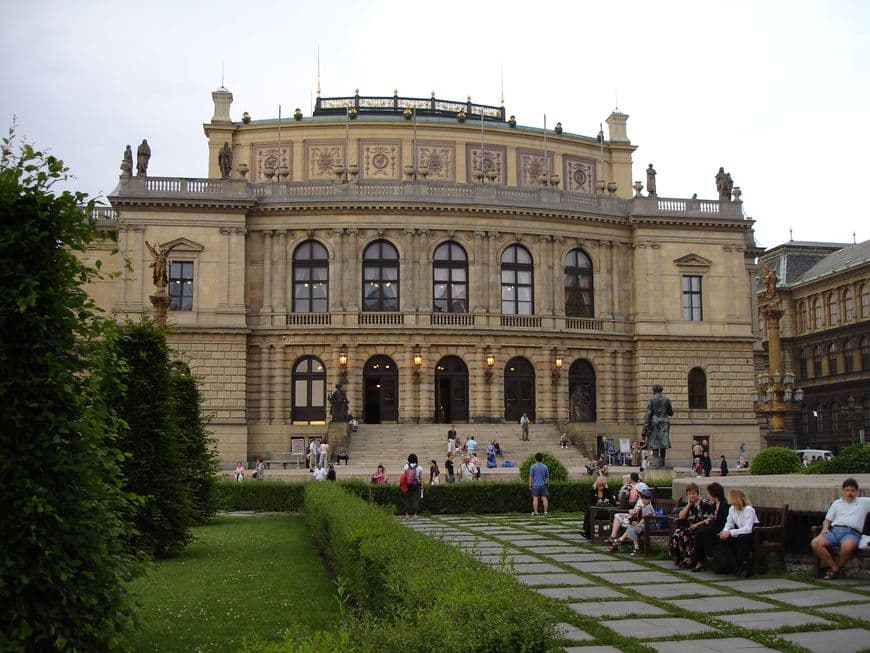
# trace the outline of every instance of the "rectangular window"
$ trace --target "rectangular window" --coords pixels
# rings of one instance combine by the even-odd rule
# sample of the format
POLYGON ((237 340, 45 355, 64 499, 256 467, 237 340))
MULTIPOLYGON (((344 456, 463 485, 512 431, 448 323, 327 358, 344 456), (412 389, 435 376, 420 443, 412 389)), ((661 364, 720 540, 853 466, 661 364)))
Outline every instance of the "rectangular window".
POLYGON ((702 277, 695 275, 684 275, 682 278, 682 295, 683 319, 691 321, 700 321, 703 319, 702 310, 702 296, 701 283, 702 277))
POLYGON ((170 263, 169 276, 169 284, 170 310, 177 311, 191 311, 193 303, 193 275, 194 263, 191 261, 174 261, 170 263))

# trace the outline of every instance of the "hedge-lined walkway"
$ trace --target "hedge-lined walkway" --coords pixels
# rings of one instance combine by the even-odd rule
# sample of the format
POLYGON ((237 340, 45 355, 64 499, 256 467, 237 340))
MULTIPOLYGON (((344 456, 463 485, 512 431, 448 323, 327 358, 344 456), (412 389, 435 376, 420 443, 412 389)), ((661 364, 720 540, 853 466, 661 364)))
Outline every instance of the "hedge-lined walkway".
POLYGON ((647 651, 692 653, 700 651, 808 651, 826 653, 870 651, 870 582, 848 577, 831 582, 817 581, 804 575, 796 579, 766 575, 745 580, 705 572, 695 573, 673 567, 669 560, 645 560, 607 553, 603 546, 592 545, 581 534, 581 521, 568 517, 527 517, 496 515, 445 515, 405 522, 413 529, 456 546, 484 562, 516 573, 520 581, 558 602, 554 608, 563 633, 566 651, 583 653, 647 651))

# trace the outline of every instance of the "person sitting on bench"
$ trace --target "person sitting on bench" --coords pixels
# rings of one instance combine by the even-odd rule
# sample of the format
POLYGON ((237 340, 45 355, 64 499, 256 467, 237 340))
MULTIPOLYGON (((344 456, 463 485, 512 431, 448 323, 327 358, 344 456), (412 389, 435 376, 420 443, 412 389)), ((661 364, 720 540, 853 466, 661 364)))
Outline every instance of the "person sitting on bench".
POLYGON ((863 527, 870 508, 870 497, 858 497, 858 482, 853 478, 847 478, 842 485, 842 498, 835 500, 827 511, 820 534, 812 540, 811 547, 820 560, 822 565, 828 567, 828 571, 824 577, 825 580, 832 580, 842 571, 848 561, 858 549, 863 527), (839 556, 835 562, 829 549, 834 546, 839 547, 839 556))
POLYGON ((337 464, 341 464, 340 463, 343 459, 347 467, 349 459, 349 454, 348 449, 344 446, 339 447, 337 452, 336 457, 337 464))

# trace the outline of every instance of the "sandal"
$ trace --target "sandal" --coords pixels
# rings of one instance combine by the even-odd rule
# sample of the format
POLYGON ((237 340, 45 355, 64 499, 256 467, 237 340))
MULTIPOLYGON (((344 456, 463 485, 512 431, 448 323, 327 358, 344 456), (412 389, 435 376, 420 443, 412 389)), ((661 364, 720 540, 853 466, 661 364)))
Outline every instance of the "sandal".
POLYGON ((829 568, 829 569, 825 575, 824 574, 823 580, 832 580, 838 577, 840 571, 838 570, 835 571, 833 568, 829 568))

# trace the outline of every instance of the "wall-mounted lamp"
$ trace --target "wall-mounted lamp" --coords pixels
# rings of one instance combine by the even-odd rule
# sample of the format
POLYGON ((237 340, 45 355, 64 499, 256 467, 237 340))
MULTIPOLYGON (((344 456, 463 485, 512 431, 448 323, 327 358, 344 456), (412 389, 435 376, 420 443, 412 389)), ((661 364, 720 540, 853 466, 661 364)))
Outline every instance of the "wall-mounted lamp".
POLYGON ((339 353, 338 362, 339 364, 340 374, 342 378, 342 382, 346 383, 347 376, 348 356, 348 350, 346 345, 342 343, 339 353))
POLYGON ((488 346, 485 352, 485 371, 484 369, 486 383, 490 383, 492 380, 495 362, 495 356, 488 346))
POLYGON ((558 383, 564 363, 564 358, 558 353, 556 348, 552 348, 552 381, 554 385, 558 383))
POLYGON ((413 350, 414 382, 419 384, 421 377, 421 369, 423 361, 423 358, 421 354, 421 350, 419 345, 415 345, 413 350))

